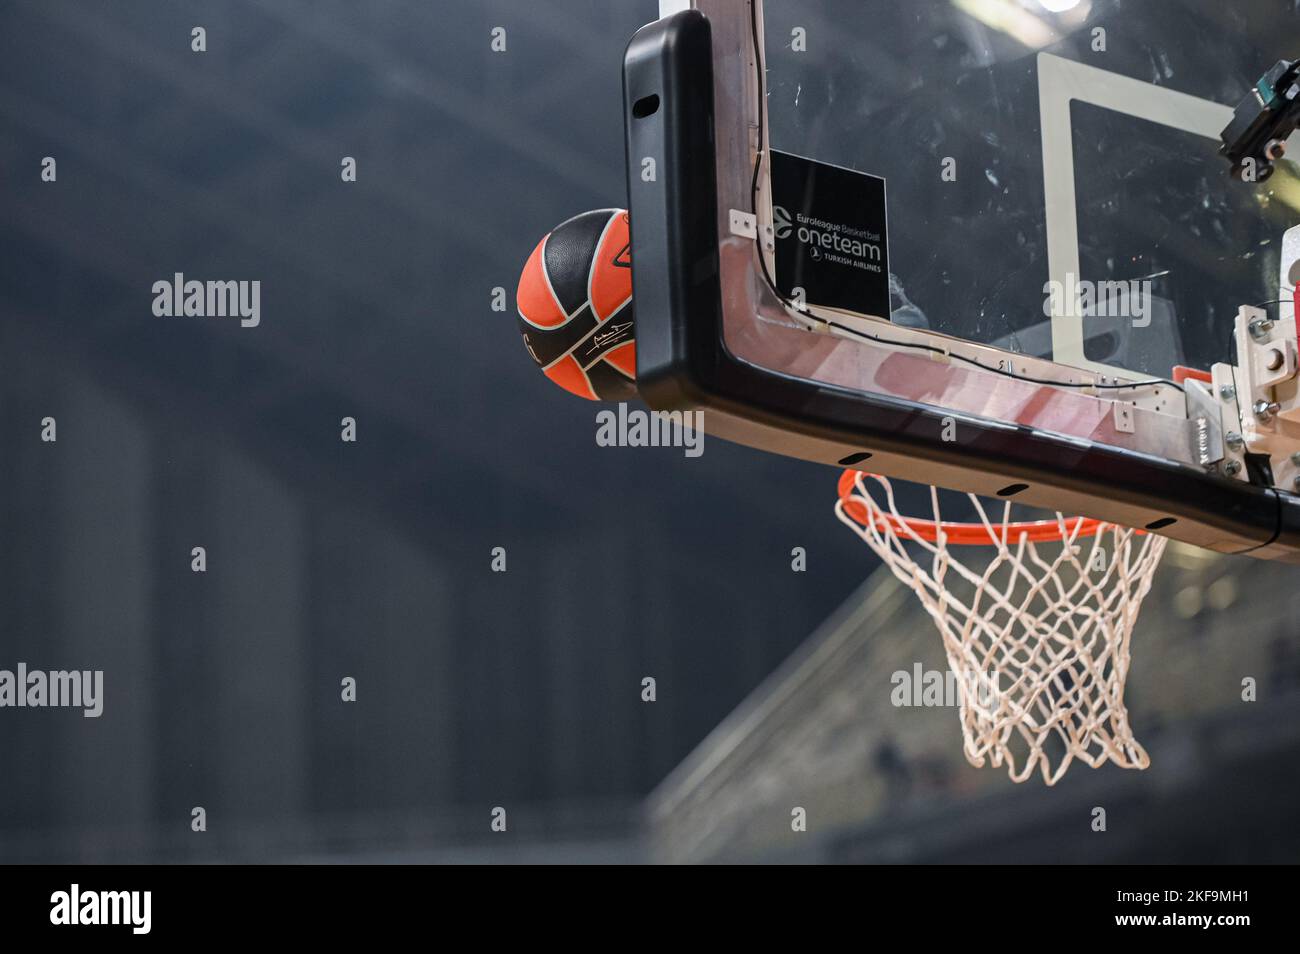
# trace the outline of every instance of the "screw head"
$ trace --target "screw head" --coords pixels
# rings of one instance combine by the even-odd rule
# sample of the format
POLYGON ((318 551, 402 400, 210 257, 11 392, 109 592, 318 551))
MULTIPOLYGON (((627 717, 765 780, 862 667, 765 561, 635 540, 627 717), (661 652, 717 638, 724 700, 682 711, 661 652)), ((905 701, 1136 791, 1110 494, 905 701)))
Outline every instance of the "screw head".
POLYGON ((1243 446, 1244 442, 1242 435, 1236 432, 1228 432, 1225 436, 1225 442, 1228 447, 1234 450, 1238 450, 1243 446))
POLYGON ((1220 387, 1220 396, 1223 400, 1228 401, 1234 399, 1236 396, 1236 390, 1234 386, 1230 384, 1226 384, 1220 387))
POLYGON ((1280 409, 1280 405, 1275 402, 1270 402, 1263 400, 1259 400, 1254 403, 1253 410, 1256 416, 1263 420, 1267 420, 1276 414, 1280 409))
POLYGON ((1250 321, 1248 327, 1250 335, 1258 340, 1266 337, 1273 330, 1274 324, 1272 320, 1267 318, 1257 318, 1250 321))
POLYGON ((1229 460, 1224 466, 1224 473, 1230 477, 1235 477, 1241 472, 1241 463, 1236 460, 1229 460))

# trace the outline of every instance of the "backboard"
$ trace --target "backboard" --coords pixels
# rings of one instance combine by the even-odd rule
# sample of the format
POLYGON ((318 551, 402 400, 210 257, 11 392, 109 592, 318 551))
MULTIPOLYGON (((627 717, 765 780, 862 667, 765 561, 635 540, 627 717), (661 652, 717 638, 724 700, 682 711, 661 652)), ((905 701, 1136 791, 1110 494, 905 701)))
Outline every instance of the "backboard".
POLYGON ((1261 0, 1228 6, 1190 0, 923 0, 907 4, 764 0, 770 148, 880 176, 889 188, 890 317, 974 341, 1119 376, 1168 378, 1176 364, 1206 369, 1225 358, 1237 305, 1277 300, 1282 234, 1300 219, 1300 179, 1288 161, 1265 188, 1232 182, 1217 148, 1235 105, 1267 67, 1300 44, 1300 17, 1291 3, 1261 0), (1079 308, 1065 308, 1071 285, 1084 291, 1079 308))
POLYGON ((1235 107, 1275 62, 1295 55, 1300 16, 1287 0, 1221 5, 1189 0, 881 0, 698 0, 663 5, 668 16, 638 32, 626 52, 625 79, 639 390, 654 408, 704 407, 710 432, 773 451, 981 494, 1002 496, 1152 530, 1220 551, 1295 559, 1300 537, 1300 502, 1289 490, 1300 468, 1276 448, 1266 477, 1246 471, 1270 455, 1218 449, 1241 428, 1241 401, 1212 381, 1190 384, 1179 367, 1233 375, 1241 306, 1258 306, 1293 332, 1296 241, 1284 252, 1284 233, 1300 222, 1300 170, 1285 159, 1266 183, 1234 181, 1218 146, 1235 107))

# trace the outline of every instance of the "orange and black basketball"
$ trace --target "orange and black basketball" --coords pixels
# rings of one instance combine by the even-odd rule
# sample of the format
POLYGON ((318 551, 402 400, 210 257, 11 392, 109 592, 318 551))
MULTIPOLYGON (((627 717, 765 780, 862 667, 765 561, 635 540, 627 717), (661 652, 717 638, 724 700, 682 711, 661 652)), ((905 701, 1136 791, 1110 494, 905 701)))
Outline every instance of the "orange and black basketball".
POLYGON ((628 212, 609 209, 583 213, 560 224, 538 244, 525 265, 516 294, 520 327, 528 352, 552 381, 575 394, 593 400, 621 400, 635 396, 635 353, 628 212))

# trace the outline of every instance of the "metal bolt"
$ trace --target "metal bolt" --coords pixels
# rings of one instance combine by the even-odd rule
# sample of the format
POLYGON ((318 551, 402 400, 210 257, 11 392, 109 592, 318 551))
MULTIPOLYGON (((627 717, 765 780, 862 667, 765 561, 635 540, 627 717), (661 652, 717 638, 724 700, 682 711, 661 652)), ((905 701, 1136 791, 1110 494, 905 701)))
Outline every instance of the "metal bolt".
POLYGON ((1228 432, 1225 436, 1225 442, 1228 447, 1235 451, 1241 449, 1244 444, 1242 435, 1236 432, 1228 432))
POLYGON ((1220 389, 1220 397, 1225 401, 1233 400, 1236 396, 1236 390, 1234 386, 1230 384, 1225 384, 1220 389))
POLYGON ((1230 477, 1235 477, 1241 472, 1241 463, 1236 460, 1229 460, 1224 467, 1224 473, 1230 477))
POLYGON ((1276 402, 1270 402, 1263 400, 1259 400, 1254 403, 1253 410, 1257 418, 1263 420, 1267 420, 1273 417, 1280 409, 1280 405, 1276 402))
POLYGON ((1273 320, 1266 318, 1256 318, 1249 322, 1248 329, 1251 336, 1257 340, 1263 340, 1270 334, 1274 326, 1273 320))

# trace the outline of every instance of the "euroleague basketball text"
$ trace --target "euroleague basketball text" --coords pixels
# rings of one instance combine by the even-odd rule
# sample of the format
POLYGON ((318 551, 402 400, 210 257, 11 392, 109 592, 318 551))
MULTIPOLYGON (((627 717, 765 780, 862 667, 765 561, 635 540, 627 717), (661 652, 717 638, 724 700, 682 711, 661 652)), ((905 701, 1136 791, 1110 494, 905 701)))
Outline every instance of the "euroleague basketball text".
POLYGON ((629 408, 625 402, 619 402, 617 411, 606 409, 597 412, 595 419, 597 425, 596 442, 599 447, 682 447, 686 457, 699 457, 703 452, 703 411, 651 412, 629 408))

